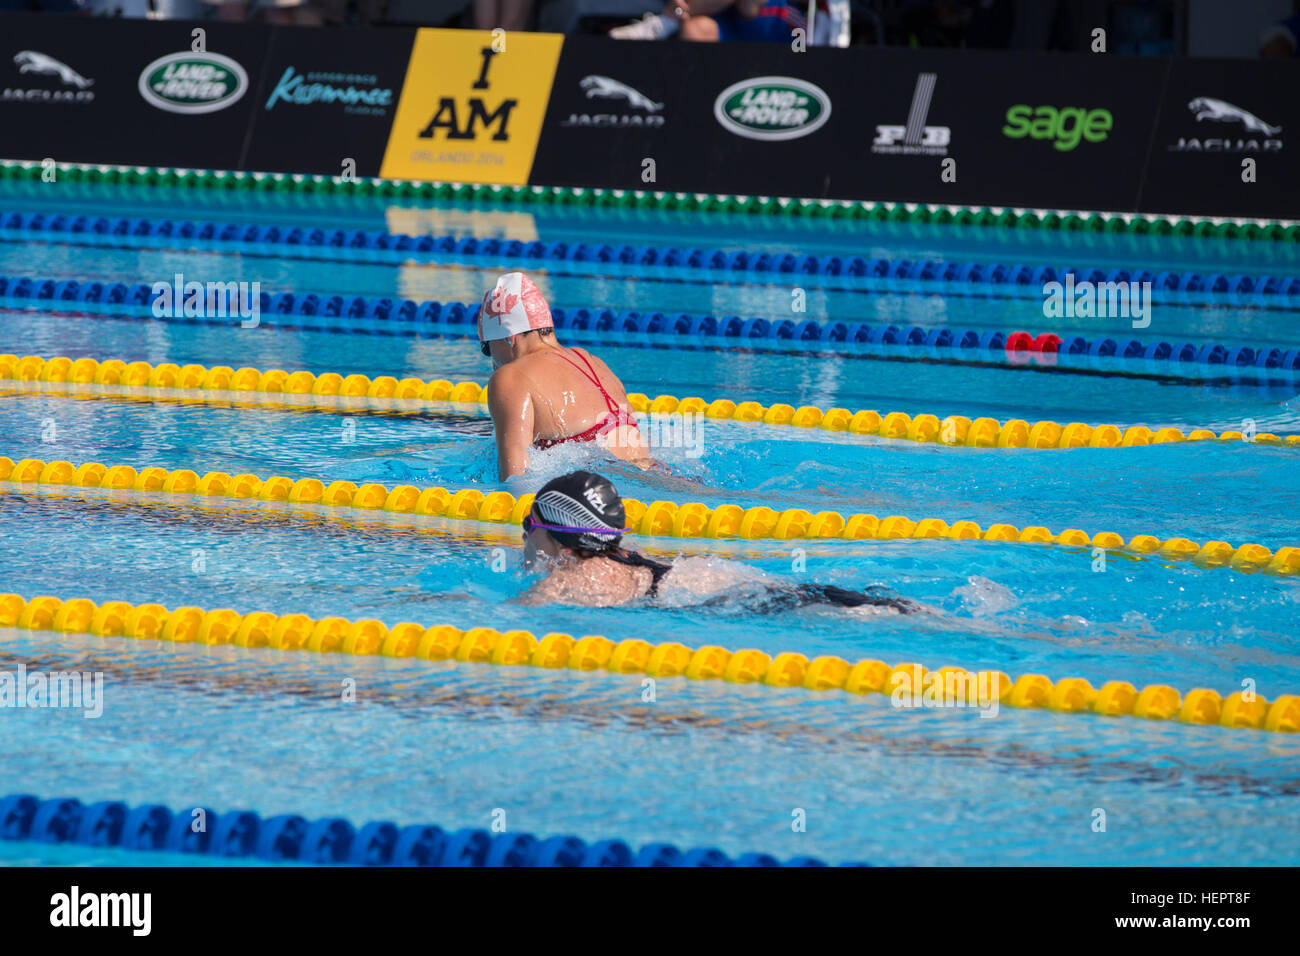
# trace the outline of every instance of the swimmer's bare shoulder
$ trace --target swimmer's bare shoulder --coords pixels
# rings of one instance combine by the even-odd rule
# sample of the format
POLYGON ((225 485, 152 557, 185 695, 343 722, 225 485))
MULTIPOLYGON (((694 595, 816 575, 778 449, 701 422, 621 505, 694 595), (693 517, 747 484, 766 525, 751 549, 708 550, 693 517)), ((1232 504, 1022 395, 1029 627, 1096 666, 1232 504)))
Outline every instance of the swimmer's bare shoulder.
POLYGON ((508 401, 519 398, 528 393, 528 381, 517 366, 518 363, 511 362, 495 369, 489 378, 486 388, 490 404, 494 401, 508 401))
POLYGON ((539 606, 565 602, 568 593, 571 589, 571 585, 564 580, 565 571, 560 570, 535 583, 523 593, 512 599, 509 603, 527 606, 539 606))
POLYGON ((652 576, 646 568, 630 568, 597 557, 588 560, 595 566, 585 569, 574 566, 557 569, 510 602, 527 606, 536 606, 557 603, 596 607, 616 606, 641 597, 648 591, 652 576))

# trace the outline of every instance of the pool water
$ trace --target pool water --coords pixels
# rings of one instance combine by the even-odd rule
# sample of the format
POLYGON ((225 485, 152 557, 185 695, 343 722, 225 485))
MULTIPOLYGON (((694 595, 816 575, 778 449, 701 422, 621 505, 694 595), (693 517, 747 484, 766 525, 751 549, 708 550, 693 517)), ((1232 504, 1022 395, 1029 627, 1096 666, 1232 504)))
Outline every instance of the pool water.
MULTIPOLYGON (((646 703, 640 676, 186 645, 0 629, 0 666, 104 671, 106 709, 98 721, 63 711, 1 710, 0 757, 10 792, 316 815, 485 827, 503 810, 513 831, 698 846, 888 864, 1293 864, 1300 860, 1296 735, 1038 710, 896 709, 887 697, 668 678, 646 703), (343 680, 356 681, 356 701, 339 699, 343 680)), ((788 541, 633 538, 648 553, 678 559, 700 579, 729 581, 715 602, 595 609, 507 604, 526 587, 516 526, 368 513, 314 513, 272 504, 0 483, 0 592, 401 621, 628 638, 983 669, 1233 692, 1251 681, 1266 698, 1300 691, 1300 582, 1113 552, 1100 566, 1090 548, 942 539, 788 541), (873 616, 814 608, 755 615, 746 598, 757 578, 890 587, 937 613, 873 616)), ((0 382, 0 456, 28 458, 523 492, 578 466, 603 471, 627 497, 1045 526, 1282 547, 1300 544, 1300 448, 1232 441, 1060 450, 962 448, 781 426, 706 420, 697 448, 660 448, 667 472, 644 473, 580 448, 536 453, 529 474, 500 484, 484 407, 441 402, 414 413, 236 407, 209 402, 71 397, 0 382)), ((518 210, 353 198, 271 196, 1 182, 0 210, 202 219, 551 241, 620 242, 781 252, 1300 275, 1300 246, 1266 243, 561 208, 518 210)), ((1289 377, 1225 378, 1171 364, 1156 371, 912 360, 897 353, 738 347, 735 342, 606 339, 594 347, 633 392, 944 415, 1102 424, 1300 433, 1300 391, 1289 377)), ((360 330, 192 323, 121 310, 0 298, 0 352, 486 381, 488 363, 465 337, 375 324, 360 330)), ((298 251, 99 236, 91 246, 7 230, 0 234, 0 275, 100 281, 259 281, 265 290, 474 302, 510 262, 426 255, 388 260, 350 249, 298 251)), ((992 296, 956 282, 910 287, 882 279, 843 289, 808 286, 805 318, 1295 347, 1295 304, 1232 299, 1156 302, 1150 328, 1134 334, 1127 319, 1048 319, 1032 295, 992 296)), ((530 273, 555 306, 790 318, 795 278, 539 262, 530 273)), ((0 842, 0 862, 146 863, 155 855, 0 842)))

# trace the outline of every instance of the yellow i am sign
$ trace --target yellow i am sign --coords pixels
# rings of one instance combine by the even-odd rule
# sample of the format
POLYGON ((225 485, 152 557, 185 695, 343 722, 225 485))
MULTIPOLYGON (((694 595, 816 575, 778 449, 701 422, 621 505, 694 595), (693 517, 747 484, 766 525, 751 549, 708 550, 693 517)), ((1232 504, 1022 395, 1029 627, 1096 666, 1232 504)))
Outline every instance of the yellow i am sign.
POLYGON ((421 29, 417 34, 380 171, 385 178, 524 185, 528 181, 563 40, 562 35, 515 32, 421 29))

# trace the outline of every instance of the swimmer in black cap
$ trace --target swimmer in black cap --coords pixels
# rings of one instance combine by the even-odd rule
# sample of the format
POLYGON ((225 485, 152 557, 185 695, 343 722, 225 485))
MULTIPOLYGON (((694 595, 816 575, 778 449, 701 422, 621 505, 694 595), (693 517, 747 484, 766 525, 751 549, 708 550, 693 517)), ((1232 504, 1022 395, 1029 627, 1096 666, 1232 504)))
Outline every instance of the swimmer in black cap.
MULTIPOLYGON (((658 594, 661 584, 674 573, 674 566, 620 546, 621 536, 628 530, 622 498, 609 480, 591 472, 577 471, 552 480, 536 493, 531 511, 523 520, 526 565, 530 570, 547 563, 553 570, 519 599, 522 604, 562 603, 595 606, 619 605, 658 594)), ((871 606, 909 614, 921 607, 878 587, 859 592, 830 585, 763 582, 763 594, 750 604, 752 609, 770 611, 817 605, 850 607, 871 606)), ((702 603, 720 603, 723 598, 713 598, 702 603)))

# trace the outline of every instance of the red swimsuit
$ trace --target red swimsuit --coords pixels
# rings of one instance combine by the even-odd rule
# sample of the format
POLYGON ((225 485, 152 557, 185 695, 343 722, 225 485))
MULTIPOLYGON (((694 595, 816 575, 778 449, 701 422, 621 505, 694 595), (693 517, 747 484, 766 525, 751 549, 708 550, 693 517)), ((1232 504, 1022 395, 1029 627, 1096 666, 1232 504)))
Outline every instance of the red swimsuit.
POLYGON ((552 438, 540 438, 533 441, 533 448, 544 449, 568 442, 582 443, 595 441, 598 437, 621 426, 637 427, 636 417, 616 403, 601 384, 589 360, 581 353, 576 353, 586 366, 586 370, 570 359, 562 352, 556 352, 558 356, 575 368, 595 386, 605 400, 608 410, 597 423, 586 430, 575 435, 552 438))

